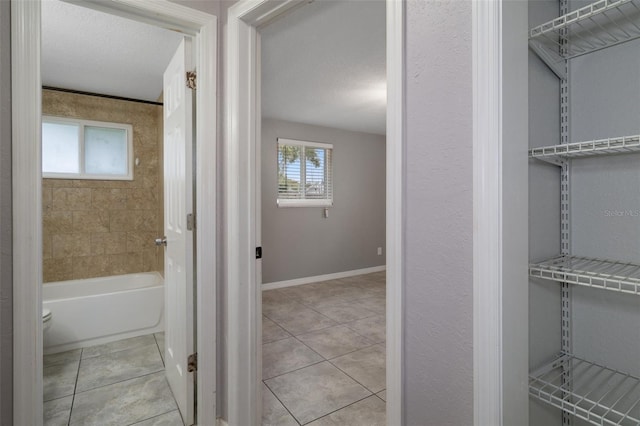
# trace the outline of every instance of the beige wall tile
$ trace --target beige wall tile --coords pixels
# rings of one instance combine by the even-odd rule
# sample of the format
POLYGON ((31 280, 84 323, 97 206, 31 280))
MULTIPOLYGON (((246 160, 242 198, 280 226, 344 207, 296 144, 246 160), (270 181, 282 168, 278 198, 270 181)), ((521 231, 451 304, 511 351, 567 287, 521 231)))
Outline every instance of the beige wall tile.
POLYGON ((108 255, 99 255, 95 256, 91 256, 73 257, 73 279, 80 279, 107 276, 111 275, 111 270, 110 259, 108 255))
POLYGON ((120 188, 92 188, 92 208, 98 210, 120 210, 127 209, 128 190, 120 188))
POLYGON ((139 252, 135 253, 130 253, 110 255, 111 269, 113 275, 127 274, 129 273, 140 272, 143 270, 142 253, 139 252))
POLYGON ((131 210, 150 210, 157 209, 159 202, 157 191, 153 190, 145 189, 133 189, 129 191, 127 201, 127 208, 131 210))
POLYGON ((139 232, 135 231, 127 233, 126 251, 130 253, 131 252, 141 252, 155 247, 154 242, 155 238, 159 237, 156 232, 139 232))
POLYGON ((73 279, 73 269, 72 258, 56 259, 51 258, 43 260, 43 283, 68 280, 73 279))
POLYGON ((52 236, 52 257, 57 259, 60 258, 67 258, 77 256, 88 256, 91 252, 91 238, 89 234, 79 233, 72 233, 70 234, 58 234, 52 236))
POLYGON ((43 114, 132 124, 134 131, 134 157, 140 157, 141 165, 134 168, 134 179, 130 181, 116 181, 43 179, 43 256, 46 262, 45 273, 49 281, 86 278, 163 269, 164 251, 153 246, 153 239, 161 235, 163 226, 162 219, 162 107, 104 98, 43 90, 43 114))
POLYGON ((101 232, 109 232, 109 212, 105 211, 73 211, 73 228, 74 232, 94 233, 101 232))
POLYGON ((71 211, 51 211, 43 213, 43 234, 49 235, 65 233, 69 233, 73 231, 73 219, 71 211))
POLYGON ((118 254, 127 252, 127 234, 124 232, 112 232, 108 233, 96 233, 91 235, 91 255, 108 254, 118 254))
POLYGON ((59 211, 91 210, 91 190, 87 188, 52 188, 53 209, 59 211))

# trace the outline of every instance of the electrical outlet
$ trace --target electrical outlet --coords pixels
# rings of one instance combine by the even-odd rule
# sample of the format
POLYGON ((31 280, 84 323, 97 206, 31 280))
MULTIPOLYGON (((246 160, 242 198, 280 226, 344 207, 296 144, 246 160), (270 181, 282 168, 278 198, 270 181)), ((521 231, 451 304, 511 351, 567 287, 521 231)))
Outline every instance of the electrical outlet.
POLYGON ((377 250, 377 255, 382 255, 382 247, 378 247, 377 250))

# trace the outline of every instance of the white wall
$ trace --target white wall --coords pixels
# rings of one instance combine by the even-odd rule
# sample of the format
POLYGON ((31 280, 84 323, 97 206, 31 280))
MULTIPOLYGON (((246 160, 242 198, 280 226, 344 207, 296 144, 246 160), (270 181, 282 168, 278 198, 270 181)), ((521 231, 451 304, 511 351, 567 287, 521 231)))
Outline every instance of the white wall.
POLYGON ((268 283, 366 268, 385 264, 385 140, 385 136, 336 129, 271 119, 262 119, 262 242, 263 252, 262 271, 263 283, 268 283), (277 197, 277 141, 279 137, 284 138, 327 143, 333 144, 333 169, 334 205, 329 210, 329 217, 324 219, 322 207, 304 207, 278 208, 276 203, 277 197), (377 255, 377 247, 383 247, 383 255, 377 255))
POLYGON ((472 1, 408 1, 407 5, 406 26, 406 150, 405 261, 404 316, 404 416, 407 425, 473 425, 473 361, 472 184, 472 1))

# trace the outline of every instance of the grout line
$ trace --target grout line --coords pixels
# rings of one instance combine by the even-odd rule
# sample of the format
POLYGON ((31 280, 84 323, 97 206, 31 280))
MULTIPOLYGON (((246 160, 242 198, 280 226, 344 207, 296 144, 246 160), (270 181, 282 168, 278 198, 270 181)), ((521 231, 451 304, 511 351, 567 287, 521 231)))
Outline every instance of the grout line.
POLYGON ((158 340, 156 337, 155 333, 153 333, 154 340, 158 349, 163 366, 163 368, 167 369, 166 368, 166 366, 164 358, 163 350, 160 348, 158 340))
POLYGON ((71 407, 69 412, 69 416, 67 424, 69 426, 70 424, 72 414, 75 401, 75 398, 77 387, 79 376, 80 368, 82 361, 82 356, 84 349, 85 348, 81 348, 80 353, 80 358, 78 362, 78 370, 77 368, 76 378, 74 386, 74 391, 73 391, 71 407))
POLYGON ((274 379, 285 375, 291 373, 301 370, 305 368, 313 366, 319 364, 323 362, 328 362, 324 357, 321 361, 315 362, 311 364, 300 367, 290 371, 284 372, 272 377, 261 379, 266 382, 268 380, 274 379))
MULTIPOLYGON (((329 360, 326 362, 328 362, 337 369, 343 373, 361 386, 368 391, 372 393, 372 395, 373 395, 377 394, 362 383, 357 380, 345 371, 333 363, 329 360)), ((386 373, 386 366, 385 368, 385 375, 386 373)), ((386 382, 385 384, 385 390, 386 388, 386 382)), ((382 390, 378 391, 381 392, 382 390)))
MULTIPOLYGON (((148 418, 143 419, 135 422, 135 423, 128 424, 128 426, 133 426, 135 425, 146 421, 152 419, 171 413, 177 410, 182 422, 182 419, 179 412, 179 409, 176 408, 153 416, 148 418)), ((183 423, 182 423, 183 425, 185 424, 183 423)))
POLYGON ((136 379, 144 377, 164 371, 164 367, 160 370, 150 372, 137 376, 124 379, 111 383, 103 385, 77 392, 77 394, 84 393, 109 386, 117 384, 136 379))
MULTIPOLYGON (((268 390, 280 403, 283 407, 291 416, 298 425, 301 425, 300 421, 298 421, 298 420, 284 403, 284 402, 280 400, 273 390, 269 387, 265 381, 263 380, 262 382, 268 390)), ((263 414, 264 412, 264 405, 263 407, 263 414)))
POLYGON ((306 423, 305 424, 305 425, 320 419, 328 416, 336 412, 346 408, 362 401, 375 395, 376 394, 372 394, 346 405, 328 413, 317 418, 313 419, 306 423))

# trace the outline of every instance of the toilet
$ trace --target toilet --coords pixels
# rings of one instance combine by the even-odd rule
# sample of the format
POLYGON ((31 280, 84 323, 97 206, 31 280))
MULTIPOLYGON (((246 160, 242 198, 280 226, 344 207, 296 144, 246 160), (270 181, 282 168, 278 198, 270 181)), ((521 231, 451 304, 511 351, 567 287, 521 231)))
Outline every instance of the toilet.
POLYGON ((51 324, 52 314, 50 310, 46 308, 43 308, 42 314, 43 328, 43 332, 45 332, 50 328, 51 324))

